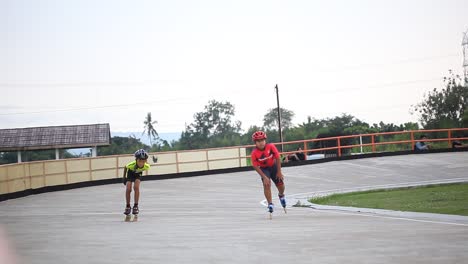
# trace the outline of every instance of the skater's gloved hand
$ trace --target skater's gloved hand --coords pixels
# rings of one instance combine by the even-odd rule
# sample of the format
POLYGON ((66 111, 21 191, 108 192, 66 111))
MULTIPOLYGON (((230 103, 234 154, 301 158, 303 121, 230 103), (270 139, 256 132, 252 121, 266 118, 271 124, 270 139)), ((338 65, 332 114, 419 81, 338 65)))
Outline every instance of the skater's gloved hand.
POLYGON ((127 178, 124 176, 122 180, 123 184, 126 185, 127 178))

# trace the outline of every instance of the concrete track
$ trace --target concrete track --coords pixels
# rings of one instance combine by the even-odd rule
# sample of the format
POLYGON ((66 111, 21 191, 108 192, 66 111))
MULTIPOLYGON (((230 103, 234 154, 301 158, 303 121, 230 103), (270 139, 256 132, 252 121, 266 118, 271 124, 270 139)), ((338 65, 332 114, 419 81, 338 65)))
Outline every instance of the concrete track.
MULTIPOLYGON (((23 263, 224 263, 468 263, 468 222, 433 221, 338 211, 291 207, 285 215, 278 206, 271 222, 261 202, 264 198, 260 179, 253 171, 166 180, 142 182, 139 222, 132 223, 124 222, 124 185, 116 184, 42 194, 0 202, 1 224, 23 263)), ((326 190, 453 179, 468 182, 468 152, 400 156, 341 161, 285 168, 287 194, 312 193, 326 190)))

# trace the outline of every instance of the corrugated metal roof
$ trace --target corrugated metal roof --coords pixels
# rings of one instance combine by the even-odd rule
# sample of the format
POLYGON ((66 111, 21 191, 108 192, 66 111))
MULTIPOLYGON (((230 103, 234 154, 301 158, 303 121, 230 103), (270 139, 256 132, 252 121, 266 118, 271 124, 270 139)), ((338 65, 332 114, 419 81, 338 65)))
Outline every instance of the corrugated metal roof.
POLYGON ((20 128, 8 129, 0 129, 0 151, 9 151, 24 150, 43 149, 66 148, 74 148, 110 145, 110 128, 109 124, 91 124, 89 125, 55 126, 45 127, 20 128))

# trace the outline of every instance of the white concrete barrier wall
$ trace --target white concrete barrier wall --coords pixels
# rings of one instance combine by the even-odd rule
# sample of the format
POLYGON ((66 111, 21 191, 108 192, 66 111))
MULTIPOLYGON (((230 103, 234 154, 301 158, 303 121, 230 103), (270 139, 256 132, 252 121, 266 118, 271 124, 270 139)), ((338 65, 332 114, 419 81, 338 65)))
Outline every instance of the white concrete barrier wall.
MULTIPOLYGON (((119 156, 109 156, 80 159, 52 160, 3 165, 0 166, 0 194, 12 193, 29 189, 35 189, 44 187, 107 179, 120 178, 123 174, 123 169, 125 165, 134 160, 133 155, 123 155, 119 156)), ((150 153, 150 157, 147 162, 151 164, 150 170, 145 173, 143 177, 147 175, 158 175, 200 171, 219 169, 234 168, 247 165, 246 154, 246 148, 221 148, 215 149, 159 153, 150 153), (152 156, 158 156, 158 164, 153 164, 152 156)))

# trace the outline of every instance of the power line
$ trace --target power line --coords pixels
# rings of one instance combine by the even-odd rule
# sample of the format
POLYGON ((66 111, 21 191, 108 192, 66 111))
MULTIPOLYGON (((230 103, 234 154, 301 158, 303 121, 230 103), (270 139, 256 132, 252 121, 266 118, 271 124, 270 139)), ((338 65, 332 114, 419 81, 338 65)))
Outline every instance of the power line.
MULTIPOLYGON (((168 82, 166 83, 183 82, 189 82, 194 80, 148 80, 146 81, 122 81, 116 82, 112 81, 92 82, 72 82, 50 83, 0 83, 0 87, 76 87, 99 86, 108 86, 112 87, 119 86, 144 86, 153 85, 157 83, 161 83, 168 82)), ((373 68, 392 65, 396 65, 409 63, 416 62, 422 62, 460 56, 459 54, 447 54, 447 55, 413 58, 398 60, 391 62, 379 64, 380 63, 370 64, 362 64, 346 66, 337 68, 323 69, 316 69, 313 71, 324 72, 338 72, 342 71, 366 68, 373 68)), ((222 79, 225 81, 227 79, 222 79)))
POLYGON ((69 82, 47 83, 43 83, 39 82, 35 83, 0 83, 0 87, 33 87, 31 86, 38 87, 71 87, 104 86, 109 86, 113 87, 118 86, 144 86, 153 85, 157 83, 165 83, 186 82, 182 80, 149 80, 147 81, 122 81, 114 82, 116 81, 88 82, 69 82))
POLYGON ((379 84, 367 86, 363 86, 355 88, 345 88, 332 90, 328 90, 316 91, 321 94, 332 93, 340 92, 353 91, 364 90, 368 89, 383 88, 398 86, 402 86, 412 84, 427 82, 438 81, 436 80, 441 80, 441 78, 434 78, 430 79, 414 80, 408 81, 394 82, 383 84, 379 84))
MULTIPOLYGON (((0 113, 0 116, 14 115, 37 114, 45 113, 64 112, 74 111, 87 110, 101 109, 110 108, 126 108, 131 106, 140 105, 154 104, 159 103, 169 103, 186 100, 193 100, 193 97, 179 97, 177 98, 173 98, 167 99, 157 100, 142 102, 138 102, 126 104, 108 105, 96 106, 78 107, 74 108, 58 109, 47 110, 37 111, 19 112, 7 113, 0 113)), ((238 94, 238 91, 232 91, 228 92, 224 91, 221 91, 217 93, 210 93, 210 96, 216 96, 230 94, 228 93, 234 94, 238 94)), ((258 90, 267 90, 261 88, 258 90)))
POLYGON ((449 54, 445 55, 428 57, 424 57, 405 59, 395 61, 387 63, 377 63, 369 64, 353 65, 341 67, 325 69, 320 69, 317 71, 328 72, 336 72, 350 70, 355 70, 365 68, 372 68, 388 66, 395 65, 405 64, 415 62, 424 62, 434 60, 438 60, 453 57, 458 57, 461 55, 457 54, 449 54))
POLYGON ((111 108, 116 108, 127 107, 136 105, 149 104, 166 102, 177 101, 175 100, 191 99, 187 97, 187 98, 170 99, 153 101, 142 102, 127 104, 111 105, 101 106, 81 107, 77 108, 59 109, 50 110, 36 111, 27 112, 5 113, 0 113, 0 116, 13 115, 34 114, 46 113, 63 112, 73 111, 88 110, 96 109, 111 108))
MULTIPOLYGON (((167 103, 185 100, 191 100, 191 97, 178 97, 180 98, 175 98, 160 100, 149 101, 145 102, 141 102, 126 104, 110 105, 96 106, 82 107, 62 109, 58 109, 38 111, 21 112, 7 113, 0 113, 0 116, 15 115, 38 114, 46 113, 65 112, 74 111, 89 110, 111 108, 124 108, 137 105, 153 104, 158 103, 167 103)), ((440 78, 434 78, 432 79, 418 80, 395 82, 377 85, 366 86, 355 88, 345 88, 341 89, 329 90, 315 91, 321 95, 329 93, 344 92, 370 89, 391 87, 395 86, 399 86, 418 83, 440 80, 440 78)), ((225 91, 218 93, 224 95, 227 93, 225 91)), ((238 93, 236 90, 231 93, 238 93)), ((216 94, 210 94, 211 97, 216 94)))

